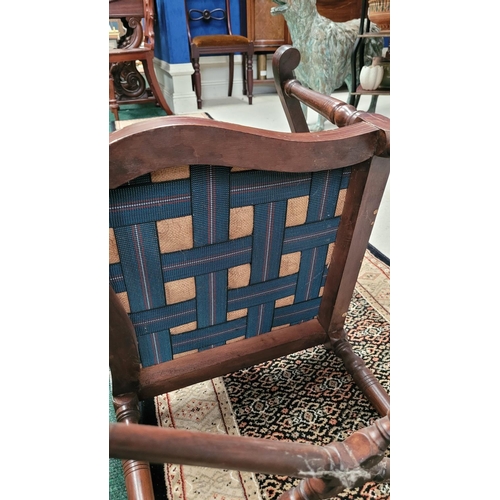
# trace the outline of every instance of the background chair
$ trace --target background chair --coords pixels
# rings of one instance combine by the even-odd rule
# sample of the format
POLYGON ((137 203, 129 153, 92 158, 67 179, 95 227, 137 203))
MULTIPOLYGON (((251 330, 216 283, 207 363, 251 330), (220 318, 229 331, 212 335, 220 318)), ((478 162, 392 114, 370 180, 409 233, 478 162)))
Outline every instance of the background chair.
POLYGON ((344 326, 359 270, 389 173, 389 119, 379 115, 363 113, 337 99, 304 88, 292 76, 300 58, 295 48, 281 47, 274 56, 273 64, 278 90, 292 129, 307 132, 300 104, 305 103, 341 127, 315 134, 297 133, 285 134, 199 118, 173 117, 156 119, 153 127, 145 121, 110 134, 110 337, 109 341, 113 399, 118 423, 110 424, 110 457, 123 459, 129 498, 153 498, 147 462, 188 464, 302 477, 302 485, 282 495, 282 499, 329 498, 347 487, 357 487, 369 481, 387 481, 390 461, 383 455, 389 444, 389 396, 350 345, 344 326), (135 424, 140 420, 139 401, 320 344, 326 345, 342 359, 348 372, 381 416, 373 425, 357 431, 344 441, 323 446, 207 434, 135 424))
POLYGON ((243 57, 243 94, 247 95, 249 104, 252 104, 253 83, 253 42, 244 36, 233 34, 231 24, 230 0, 214 0, 210 3, 200 0, 185 0, 187 30, 192 64, 194 69, 193 80, 193 87, 196 93, 198 109, 202 109, 202 91, 199 58, 205 55, 229 55, 229 81, 228 96, 232 95, 234 69, 234 54, 241 53, 243 57))
POLYGON ((109 106, 116 120, 118 120, 120 104, 139 104, 153 102, 162 107, 169 116, 173 114, 164 97, 157 80, 153 64, 154 50, 154 0, 109 0, 109 19, 120 19, 125 32, 117 41, 117 48, 109 48, 109 106), (138 69, 136 64, 138 60, 142 65, 145 78, 138 69))

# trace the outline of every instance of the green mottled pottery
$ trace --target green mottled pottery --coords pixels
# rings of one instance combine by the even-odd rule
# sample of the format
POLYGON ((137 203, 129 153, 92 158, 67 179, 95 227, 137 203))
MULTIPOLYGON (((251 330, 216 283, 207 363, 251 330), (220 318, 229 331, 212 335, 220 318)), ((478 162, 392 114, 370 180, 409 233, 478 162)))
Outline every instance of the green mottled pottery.
POLYGON ((368 17, 371 22, 375 24, 383 31, 390 31, 390 0, 369 0, 368 5, 368 17))

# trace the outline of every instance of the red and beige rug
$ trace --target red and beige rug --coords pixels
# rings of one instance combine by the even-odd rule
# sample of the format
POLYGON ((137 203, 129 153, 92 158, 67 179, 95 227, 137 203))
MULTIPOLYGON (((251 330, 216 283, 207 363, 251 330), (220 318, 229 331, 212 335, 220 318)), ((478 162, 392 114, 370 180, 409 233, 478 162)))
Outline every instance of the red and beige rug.
MULTIPOLYGON (((155 398, 156 420, 160 426, 225 434, 251 436, 318 444, 327 444, 333 440, 343 440, 352 432, 373 422, 379 416, 358 389, 335 355, 320 346, 310 349, 222 377, 188 387, 155 398)), ((388 391, 390 382, 390 343, 389 328, 390 268, 367 250, 361 269, 346 324, 351 344, 388 391)), ((166 464, 161 470, 168 500, 276 500, 283 491, 299 483, 296 479, 172 464, 166 464)), ((390 499, 390 485, 369 483, 363 487, 347 491, 337 497, 344 499, 390 499)), ((166 498, 162 487, 157 498, 166 498)))

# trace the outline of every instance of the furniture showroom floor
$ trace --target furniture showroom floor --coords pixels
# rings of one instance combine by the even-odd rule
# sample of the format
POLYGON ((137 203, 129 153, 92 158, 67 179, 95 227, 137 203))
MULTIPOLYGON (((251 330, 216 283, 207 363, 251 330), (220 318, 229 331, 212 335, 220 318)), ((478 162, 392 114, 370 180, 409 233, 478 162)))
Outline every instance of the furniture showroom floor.
MULTIPOLYGON (((254 89, 253 105, 249 105, 246 96, 236 96, 218 99, 208 99, 203 101, 203 111, 207 113, 214 119, 226 122, 262 128, 269 130, 288 132, 290 130, 277 93, 260 93, 261 89, 254 89)), ((390 260, 390 176, 387 184, 370 240, 370 244, 390 260)), ((376 109, 377 113, 390 117, 390 96, 379 96, 376 109)), ((367 110, 370 103, 370 97, 362 96, 358 105, 358 110, 367 110)), ((334 96, 346 102, 348 98, 348 92, 335 92, 334 96)), ((314 112, 310 112, 307 119, 310 126, 314 124, 318 115, 314 112)), ((334 127, 330 123, 325 128, 334 127)))

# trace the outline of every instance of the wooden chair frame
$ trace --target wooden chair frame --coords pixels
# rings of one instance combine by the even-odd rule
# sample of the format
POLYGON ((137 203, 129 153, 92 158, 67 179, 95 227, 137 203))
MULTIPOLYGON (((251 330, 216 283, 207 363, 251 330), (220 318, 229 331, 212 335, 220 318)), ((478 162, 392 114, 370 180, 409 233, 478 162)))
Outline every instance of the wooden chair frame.
POLYGON ((281 500, 308 500, 329 498, 346 488, 360 486, 368 481, 386 481, 389 477, 389 459, 384 456, 390 440, 389 395, 351 347, 344 325, 358 274, 389 174, 389 119, 380 115, 361 112, 337 99, 304 88, 293 76, 301 56, 296 49, 284 45, 274 54, 273 67, 277 88, 293 133, 280 133, 203 119, 184 117, 168 117, 134 125, 110 134, 110 189, 115 188, 156 168, 186 164, 215 164, 223 166, 286 172, 318 171, 349 166, 352 170, 341 220, 317 318, 251 338, 217 347, 144 368, 140 362, 134 328, 114 291, 110 287, 110 366, 113 382, 113 395, 118 423, 110 424, 110 457, 122 459, 130 499, 154 498, 148 462, 185 464, 302 477, 301 485, 281 495, 281 500), (323 343, 341 358, 347 370, 381 417, 372 425, 355 432, 345 441, 322 446, 207 434, 139 425, 139 401, 323 343), (308 130, 300 103, 308 105, 337 125, 338 129, 311 134, 308 130))
POLYGON ((232 96, 234 73, 234 57, 235 53, 241 53, 243 58, 242 68, 243 72, 243 95, 247 95, 249 104, 252 105, 253 95, 253 59, 254 49, 253 42, 243 36, 233 34, 231 22, 230 0, 225 0, 225 11, 219 8, 211 11, 207 9, 199 10, 189 8, 189 0, 184 0, 185 4, 187 33, 190 47, 191 61, 194 69, 193 80, 193 85, 196 95, 198 109, 202 109, 202 89, 199 57, 206 55, 229 55, 229 75, 228 96, 232 96), (210 22, 211 20, 220 21, 225 21, 225 29, 227 34, 192 36, 190 24, 194 22, 210 22))
POLYGON ((166 101, 161 89, 155 73, 153 61, 154 55, 154 26, 155 20, 154 11, 155 7, 154 0, 109 0, 109 19, 120 19, 125 29, 125 33, 120 37, 117 43, 118 48, 109 50, 109 107, 117 121, 119 117, 120 104, 140 104, 152 102, 158 104, 169 116, 173 113, 166 101), (137 60, 142 63, 146 79, 149 86, 148 90, 145 80, 136 67, 137 60))

